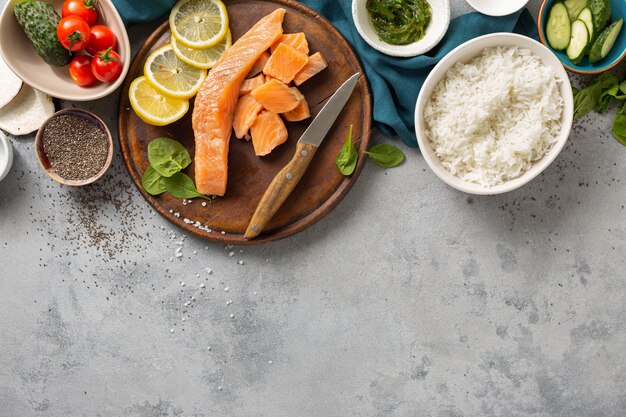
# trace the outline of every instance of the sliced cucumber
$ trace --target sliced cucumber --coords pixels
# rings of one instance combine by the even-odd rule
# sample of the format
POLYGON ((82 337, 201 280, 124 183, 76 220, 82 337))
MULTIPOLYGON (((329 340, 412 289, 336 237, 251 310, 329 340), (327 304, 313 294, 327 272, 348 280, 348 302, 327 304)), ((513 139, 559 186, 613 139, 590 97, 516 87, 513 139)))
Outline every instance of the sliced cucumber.
POLYGON ((585 55, 590 39, 586 24, 581 20, 576 20, 572 23, 571 30, 571 35, 569 44, 567 47, 566 53, 569 59, 575 64, 579 63, 585 55))
POLYGON ((591 10, 587 7, 585 7, 579 14, 577 18, 579 20, 581 20, 586 24, 589 35, 589 38, 593 40, 594 36, 593 19, 591 10))
POLYGON ((593 22, 594 30, 596 34, 600 33, 603 29, 607 27, 611 18, 612 9, 610 0, 589 0, 588 6, 592 13, 593 17, 593 22))
POLYGON ((580 13, 587 5, 587 0, 565 0, 564 3, 568 11, 570 21, 573 21, 577 19, 580 13))
POLYGON ((591 47, 589 57, 589 61, 593 64, 605 58, 613 47, 619 35, 623 25, 623 19, 620 19, 613 23, 600 34, 591 47))
POLYGON ((546 27, 546 34, 548 42, 553 49, 558 50, 562 50, 566 49, 569 43, 571 34, 571 24, 567 8, 561 2, 557 3, 551 8, 546 27))

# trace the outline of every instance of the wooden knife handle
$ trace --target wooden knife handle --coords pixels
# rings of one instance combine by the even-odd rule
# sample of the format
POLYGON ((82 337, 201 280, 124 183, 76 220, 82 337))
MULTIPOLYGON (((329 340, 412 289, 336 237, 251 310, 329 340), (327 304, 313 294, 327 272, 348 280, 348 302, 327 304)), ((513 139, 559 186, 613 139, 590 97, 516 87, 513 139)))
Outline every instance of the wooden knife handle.
POLYGON ((261 200, 255 212, 244 236, 245 239, 251 239, 258 236, 283 204, 301 179, 308 167, 318 148, 312 145, 302 143, 298 143, 294 157, 277 175, 269 186, 261 200))

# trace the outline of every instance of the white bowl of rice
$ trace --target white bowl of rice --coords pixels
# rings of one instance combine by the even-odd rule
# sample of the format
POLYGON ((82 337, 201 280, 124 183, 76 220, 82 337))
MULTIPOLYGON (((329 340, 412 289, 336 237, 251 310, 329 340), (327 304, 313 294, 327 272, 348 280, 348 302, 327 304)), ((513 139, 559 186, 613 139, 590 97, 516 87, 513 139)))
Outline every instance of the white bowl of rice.
POLYGON ((537 176, 551 164, 563 148, 569 136, 573 120, 573 96, 568 76, 558 58, 545 46, 527 37, 509 33, 496 33, 475 38, 455 48, 435 66, 425 81, 418 97, 415 116, 416 132, 419 146, 426 162, 437 176, 452 187, 467 193, 482 195, 491 195, 509 192, 522 186, 537 176))

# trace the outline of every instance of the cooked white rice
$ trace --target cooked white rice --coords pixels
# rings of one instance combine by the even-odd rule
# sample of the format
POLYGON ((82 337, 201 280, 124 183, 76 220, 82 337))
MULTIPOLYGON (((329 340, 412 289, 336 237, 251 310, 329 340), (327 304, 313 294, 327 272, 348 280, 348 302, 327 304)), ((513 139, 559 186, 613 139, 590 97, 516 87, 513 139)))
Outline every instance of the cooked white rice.
POLYGON ((461 179, 489 188, 518 177, 531 168, 533 162, 542 158, 553 146, 561 129, 561 119, 563 104, 556 75, 552 69, 544 64, 530 50, 516 47, 494 47, 484 49, 481 55, 466 63, 459 62, 449 69, 445 77, 437 85, 424 109, 425 134, 445 168, 461 179))

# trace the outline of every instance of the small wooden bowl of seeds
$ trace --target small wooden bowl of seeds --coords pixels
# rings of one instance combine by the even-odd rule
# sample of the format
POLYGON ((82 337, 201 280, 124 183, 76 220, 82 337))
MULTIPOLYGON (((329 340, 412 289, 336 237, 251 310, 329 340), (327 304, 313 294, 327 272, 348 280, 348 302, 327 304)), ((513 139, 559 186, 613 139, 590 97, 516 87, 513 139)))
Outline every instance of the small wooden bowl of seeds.
POLYGON ((48 176, 59 183, 70 186, 83 186, 93 183, 103 176, 111 164, 113 155, 113 140, 110 132, 105 123, 98 117, 92 113, 81 109, 65 109, 57 112, 45 122, 37 134, 35 141, 35 148, 37 159, 48 176))

